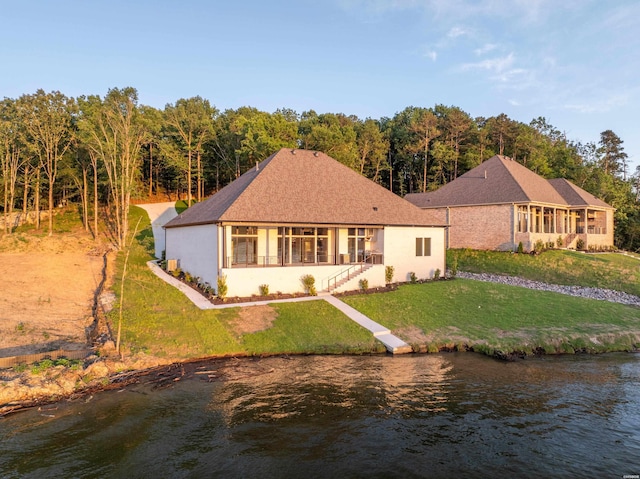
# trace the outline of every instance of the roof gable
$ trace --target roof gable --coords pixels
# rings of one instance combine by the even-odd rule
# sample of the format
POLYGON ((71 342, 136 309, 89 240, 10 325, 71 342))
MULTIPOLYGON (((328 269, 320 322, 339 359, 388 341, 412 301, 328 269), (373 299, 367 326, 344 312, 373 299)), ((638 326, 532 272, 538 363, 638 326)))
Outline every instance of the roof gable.
POLYGON ((306 150, 282 149, 258 165, 205 201, 191 207, 166 225, 171 227, 220 222, 257 222, 287 224, 346 224, 387 225, 433 225, 427 213, 323 153, 306 150))
POLYGON ((593 206, 607 208, 613 208, 612 206, 603 201, 569 181, 563 178, 549 179, 548 181, 567 202, 570 206, 593 206))

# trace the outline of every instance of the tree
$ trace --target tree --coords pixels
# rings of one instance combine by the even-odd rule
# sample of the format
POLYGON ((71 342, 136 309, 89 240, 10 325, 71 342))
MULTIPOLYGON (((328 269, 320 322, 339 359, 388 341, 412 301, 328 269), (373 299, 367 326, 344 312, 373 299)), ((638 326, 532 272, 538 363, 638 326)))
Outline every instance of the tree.
POLYGON ((197 199, 201 201, 202 191, 202 167, 201 160, 202 148, 205 141, 213 135, 213 119, 218 110, 210 105, 209 101, 197 96, 187 99, 179 99, 174 105, 167 104, 164 111, 167 139, 173 144, 169 147, 165 147, 165 151, 186 174, 188 204, 191 205, 192 193, 193 154, 196 155, 197 165, 196 169, 197 183, 197 199))
POLYGON ((11 232, 10 221, 15 202, 16 186, 19 170, 23 163, 21 152, 20 135, 20 130, 21 124, 17 116, 16 105, 16 101, 5 98, 0 104, 0 172, 2 176, 3 197, 4 233, 11 232))
POLYGON ((53 222, 54 188, 58 171, 59 162, 72 144, 74 137, 72 126, 73 117, 77 110, 76 102, 72 99, 57 91, 46 93, 41 89, 32 95, 23 95, 19 100, 18 104, 25 129, 36 151, 40 161, 40 166, 48 180, 49 235, 53 235, 53 222))
POLYGON ((381 170, 390 168, 387 162, 387 156, 389 148, 389 141, 384 136, 377 121, 368 118, 363 122, 356 123, 356 140, 359 156, 359 170, 362 175, 366 175, 375 182, 379 182, 379 177, 381 170))
POLYGON ((140 171, 142 146, 147 140, 147 133, 138 106, 137 90, 127 87, 122 89, 110 89, 103 101, 96 97, 91 97, 92 108, 87 108, 80 117, 79 125, 87 146, 104 165, 107 175, 111 199, 112 215, 115 224, 114 228, 117 248, 121 249, 125 246, 128 232, 128 220, 130 201, 140 171))
POLYGON ((438 119, 431 109, 417 109, 412 117, 409 128, 411 133, 413 133, 414 140, 408 146, 408 150, 415 155, 419 155, 424 150, 423 160, 422 188, 423 192, 427 191, 428 178, 428 161, 430 144, 432 140, 439 136, 441 132, 437 128, 438 119))
POLYGON ((358 152, 355 128, 358 118, 351 116, 347 116, 341 113, 337 114, 328 113, 318 115, 314 110, 302 113, 299 130, 302 148, 321 151, 334 158, 348 167, 357 171, 358 167, 358 152))
POLYGON ((605 174, 618 175, 621 171, 623 174, 623 180, 626 180, 627 161, 628 155, 624 152, 623 141, 611 130, 606 130, 600 134, 600 137, 598 153, 600 157, 600 165, 605 174))

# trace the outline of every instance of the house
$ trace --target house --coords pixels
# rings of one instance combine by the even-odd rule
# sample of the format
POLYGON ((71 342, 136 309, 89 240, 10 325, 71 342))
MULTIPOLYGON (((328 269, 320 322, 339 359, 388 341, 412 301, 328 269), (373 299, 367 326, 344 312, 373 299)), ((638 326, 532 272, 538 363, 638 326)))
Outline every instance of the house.
POLYGON ((565 179, 545 179, 510 158, 496 155, 451 182, 432 192, 405 195, 405 199, 430 213, 433 221, 449 224, 447 235, 447 247, 498 250, 516 250, 521 241, 526 252, 532 250, 537 241, 574 248, 581 239, 585 248, 613 246, 614 225, 613 220, 614 208, 565 179))
POLYGON ((436 270, 445 271, 445 225, 432 223, 424 211, 392 193, 323 153, 297 149, 281 149, 202 203, 195 204, 165 225, 166 258, 183 270, 215 287, 220 276, 225 275, 229 296, 246 296, 258 294, 261 285, 268 285, 270 292, 290 293, 303 291, 301 276, 313 275, 317 291, 341 291, 358 289, 360 279, 367 279, 369 287, 385 286, 385 266, 393 266, 395 272, 393 281, 409 281, 411 271, 419 278, 431 278, 436 270))

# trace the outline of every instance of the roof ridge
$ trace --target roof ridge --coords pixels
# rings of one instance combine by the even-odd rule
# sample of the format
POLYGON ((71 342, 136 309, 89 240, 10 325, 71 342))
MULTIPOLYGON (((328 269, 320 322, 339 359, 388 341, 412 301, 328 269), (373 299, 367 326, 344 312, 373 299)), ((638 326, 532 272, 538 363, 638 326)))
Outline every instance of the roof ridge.
POLYGON ((516 185, 518 189, 522 192, 527 201, 531 202, 532 200, 530 196, 524 188, 520 182, 513 174, 511 170, 506 164, 506 160, 510 161, 517 165, 521 166, 529 171, 524 165, 521 165, 511 158, 506 156, 500 155, 494 155, 499 159, 502 166, 508 173, 516 185))

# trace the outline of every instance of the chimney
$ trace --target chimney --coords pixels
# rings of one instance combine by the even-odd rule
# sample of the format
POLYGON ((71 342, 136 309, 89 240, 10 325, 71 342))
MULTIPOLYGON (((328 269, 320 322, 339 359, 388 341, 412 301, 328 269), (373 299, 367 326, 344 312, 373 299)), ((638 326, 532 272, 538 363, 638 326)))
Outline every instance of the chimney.
POLYGON ((259 163, 260 162, 256 161, 256 171, 259 171, 259 163))
POLYGON ((487 170, 484 170, 484 179, 487 179, 487 170))

